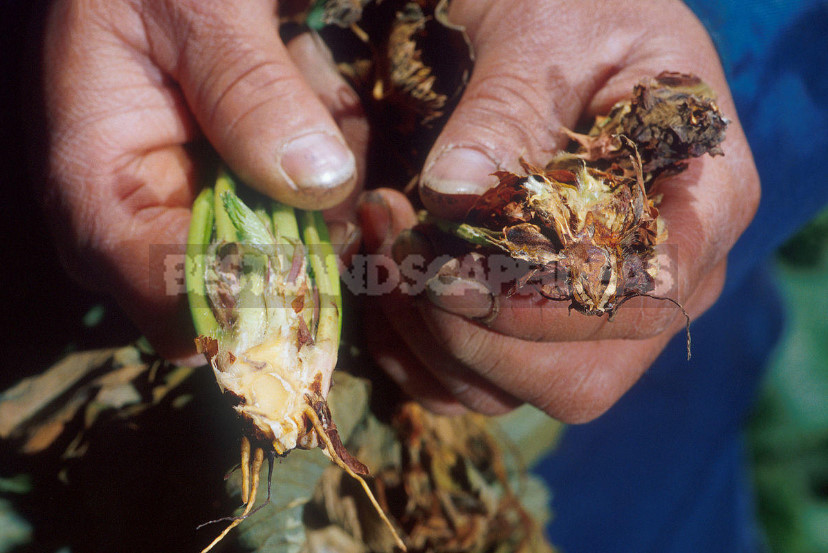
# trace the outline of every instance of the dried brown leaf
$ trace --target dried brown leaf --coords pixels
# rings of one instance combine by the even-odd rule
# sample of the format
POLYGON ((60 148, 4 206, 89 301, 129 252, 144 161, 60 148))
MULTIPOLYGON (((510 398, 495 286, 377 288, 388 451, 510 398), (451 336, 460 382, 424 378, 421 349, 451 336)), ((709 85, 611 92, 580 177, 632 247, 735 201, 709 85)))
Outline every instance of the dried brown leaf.
POLYGON ((73 457, 83 452, 83 435, 96 423, 102 414, 110 413, 115 416, 130 417, 160 401, 169 391, 179 385, 191 374, 193 369, 185 367, 173 367, 148 354, 142 353, 135 345, 126 347, 70 354, 40 375, 23 380, 0 396, 0 437, 16 444, 22 454, 39 454, 59 443, 64 445, 63 457, 73 457))
POLYGON ((112 356, 115 350, 110 349, 75 353, 69 355, 42 374, 25 379, 3 393, 0 397, 0 438, 6 439, 25 431, 27 425, 47 410, 51 404, 65 394, 69 393, 87 377, 102 367, 112 356))
POLYGON ((598 117, 588 135, 569 134, 581 147, 580 156, 591 161, 606 159, 625 158, 634 153, 632 145, 638 150, 644 173, 674 172, 682 169, 681 161, 706 154, 713 156, 723 154, 720 145, 723 141, 728 123, 716 104, 716 94, 698 76, 665 71, 654 78, 644 80, 634 87, 632 98, 617 103, 606 117, 598 117))
POLYGON ((531 265, 529 272, 516 280, 513 290, 529 286, 550 300, 569 301, 572 308, 589 315, 613 315, 622 304, 633 297, 644 296, 671 302, 681 309, 688 324, 688 354, 689 358, 689 318, 676 299, 652 295, 659 269, 654 248, 666 239, 667 231, 657 209, 661 197, 653 188, 657 177, 682 171, 687 159, 707 154, 720 156, 727 121, 720 112, 711 89, 696 76, 666 72, 637 84, 630 99, 616 104, 609 115, 598 118, 588 136, 566 131, 578 147, 574 151, 557 153, 542 169, 521 160, 524 174, 496 171, 500 183, 482 195, 469 211, 462 226, 440 221, 437 225, 478 246, 494 246, 531 265))

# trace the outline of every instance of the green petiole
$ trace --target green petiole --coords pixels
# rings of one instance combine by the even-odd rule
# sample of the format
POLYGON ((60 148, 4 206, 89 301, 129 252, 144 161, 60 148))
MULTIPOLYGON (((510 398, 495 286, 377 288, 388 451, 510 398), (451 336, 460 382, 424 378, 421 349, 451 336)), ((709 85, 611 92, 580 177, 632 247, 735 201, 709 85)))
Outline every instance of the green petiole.
POLYGON ((277 202, 263 199, 249 206, 236 194, 237 185, 228 169, 221 169, 218 174, 214 186, 201 191, 193 204, 193 216, 188 237, 188 252, 185 265, 187 286, 191 313, 197 333, 206 336, 216 336, 220 327, 207 290, 209 269, 214 268, 208 265, 211 245, 236 243, 242 255, 243 271, 239 276, 240 292, 236 312, 237 321, 236 330, 251 331, 275 314, 269 308, 266 279, 283 277, 289 272, 296 246, 304 245, 309 272, 320 297, 318 334, 338 342, 341 329, 341 315, 342 303, 337 262, 324 220, 319 212, 297 210, 277 202))
POLYGON ((238 238, 235 227, 231 220, 225 208, 223 195, 227 192, 235 193, 236 185, 227 169, 221 169, 214 185, 215 234, 216 240, 220 242, 235 242, 238 238))
POLYGON ((309 251, 310 261, 313 277, 319 292, 322 301, 319 333, 329 333, 338 342, 341 331, 342 317, 341 318, 342 304, 337 259, 330 241, 328 230, 321 213, 317 211, 305 211, 297 210, 297 218, 302 229, 302 238, 309 251), (329 326, 332 318, 336 319, 336 329, 329 326), (333 305, 326 306, 324 302, 332 302, 333 305), (331 306, 336 310, 331 313, 331 306))
POLYGON ((487 246, 498 245, 502 238, 498 233, 481 227, 477 227, 464 223, 459 223, 432 216, 426 212, 422 212, 419 216, 420 222, 434 225, 439 229, 447 234, 451 234, 471 243, 483 246, 487 246))
POLYGON ((188 293, 190 309, 197 335, 213 335, 219 326, 208 303, 204 276, 206 267, 205 263, 207 252, 213 234, 214 217, 213 188, 204 188, 195 199, 192 210, 192 218, 188 235, 188 243, 185 261, 185 281, 188 293))
POLYGON ((282 253, 286 264, 289 264, 293 258, 295 245, 301 242, 301 238, 295 212, 293 208, 277 202, 271 202, 270 208, 272 223, 275 231, 277 246, 281 255, 282 253))

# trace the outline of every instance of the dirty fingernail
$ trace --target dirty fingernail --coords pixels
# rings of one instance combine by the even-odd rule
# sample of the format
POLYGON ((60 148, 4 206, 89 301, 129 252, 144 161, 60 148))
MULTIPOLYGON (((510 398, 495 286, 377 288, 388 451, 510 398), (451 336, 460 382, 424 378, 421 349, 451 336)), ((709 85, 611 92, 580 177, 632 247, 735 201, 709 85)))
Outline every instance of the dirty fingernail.
POLYGON ((336 254, 341 258, 345 257, 349 257, 355 253, 362 239, 361 229, 356 225, 349 221, 333 221, 328 223, 329 238, 336 254))
POLYGON ((482 283, 475 280, 446 275, 439 275, 426 282, 426 297, 436 306, 448 312, 487 324, 491 323, 497 315, 497 297, 482 283))
POLYGON ((280 153, 280 165, 286 177, 295 188, 300 190, 315 189, 331 189, 345 184, 355 178, 355 160, 351 151, 338 139, 331 135, 323 133, 312 133, 294 139, 287 144, 280 153))
POLYGON ((498 168, 493 159, 479 150, 471 148, 457 148, 445 150, 425 171, 422 182, 423 186, 433 192, 449 195, 479 195, 496 183, 496 179, 492 175, 498 168))
POLYGON ((392 257, 397 264, 401 264, 405 259, 412 255, 418 255, 430 260, 433 256, 433 249, 430 241, 425 235, 418 231, 413 229, 405 229, 400 233, 392 246, 392 257))
POLYGON ((363 238, 366 247, 369 252, 375 252, 385 243, 391 228, 391 211, 388 204, 381 194, 375 191, 370 191, 365 193, 358 207, 358 214, 362 230, 363 238))

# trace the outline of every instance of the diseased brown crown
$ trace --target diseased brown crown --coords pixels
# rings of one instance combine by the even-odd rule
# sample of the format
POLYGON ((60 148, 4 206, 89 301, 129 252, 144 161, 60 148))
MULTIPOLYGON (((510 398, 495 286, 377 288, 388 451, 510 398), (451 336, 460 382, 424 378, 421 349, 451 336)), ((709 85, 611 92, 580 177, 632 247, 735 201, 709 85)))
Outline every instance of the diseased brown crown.
POLYGON ((652 296, 658 269, 655 247, 666 239, 667 231, 658 211, 660 196, 655 190, 658 178, 685 170, 687 159, 705 154, 720 155, 727 121, 718 109, 712 90, 696 76, 666 72, 635 85, 631 99, 616 104, 607 116, 598 118, 587 135, 567 131, 574 147, 553 157, 543 169, 520 160, 524 174, 497 171, 498 185, 484 193, 469 210, 462 226, 440 221, 439 225, 480 246, 494 246, 530 264, 530 272, 516 282, 515 289, 530 286, 549 299, 570 301, 570 307, 588 315, 613 314, 626 300, 638 296, 649 296, 679 304, 674 299, 652 296))
POLYGON ((535 285, 549 299, 570 299, 573 308, 588 314, 612 313, 622 297, 647 293, 654 288, 652 248, 666 237, 656 220, 658 213, 655 202, 647 197, 643 184, 639 179, 640 167, 636 158, 631 158, 632 171, 595 169, 573 155, 561 154, 542 170, 522 161, 527 177, 503 171, 498 172, 499 185, 485 193, 470 210, 466 218, 467 225, 483 227, 500 235, 492 242, 516 258, 528 261, 536 274, 535 285), (566 285, 562 290, 560 283, 544 284, 544 276, 565 273, 566 285), (632 265, 624 261, 629 256, 636 256, 635 266, 639 271, 633 280, 625 278, 632 265))

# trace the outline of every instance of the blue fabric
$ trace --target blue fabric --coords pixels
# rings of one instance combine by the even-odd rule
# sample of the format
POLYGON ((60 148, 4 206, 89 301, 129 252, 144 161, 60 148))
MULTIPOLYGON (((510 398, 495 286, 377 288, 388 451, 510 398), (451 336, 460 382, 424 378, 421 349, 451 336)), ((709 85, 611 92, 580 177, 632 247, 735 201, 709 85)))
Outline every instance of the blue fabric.
POLYGON ((552 488, 555 518, 548 528, 550 539, 566 553, 620 552, 639 553, 730 553, 763 551, 761 534, 756 525, 742 431, 768 355, 781 330, 782 312, 766 269, 770 254, 828 203, 828 179, 824 167, 828 151, 828 3, 822 1, 778 1, 750 2, 695 0, 687 3, 706 25, 718 47, 763 183, 763 198, 754 221, 731 252, 725 293, 716 305, 693 325, 693 361, 685 361, 684 336, 677 336, 654 365, 618 404, 594 422, 568 428, 557 451, 536 469, 552 488))

